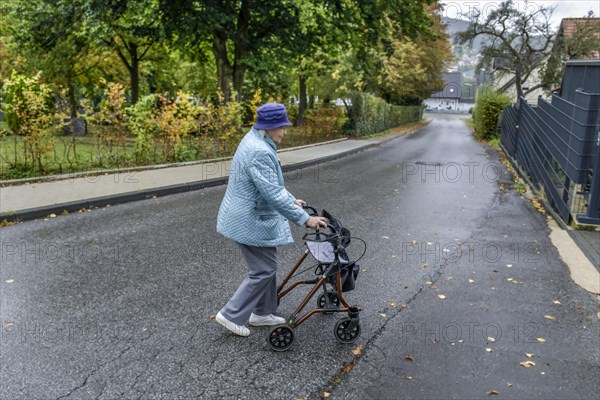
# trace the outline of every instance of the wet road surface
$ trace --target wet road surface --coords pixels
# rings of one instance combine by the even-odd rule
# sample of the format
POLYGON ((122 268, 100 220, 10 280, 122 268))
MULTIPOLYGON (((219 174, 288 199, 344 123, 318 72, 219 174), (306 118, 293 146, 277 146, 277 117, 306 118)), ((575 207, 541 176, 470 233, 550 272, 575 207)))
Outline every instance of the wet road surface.
MULTIPOLYGON (((544 361, 563 371, 578 363, 582 364, 581 381, 598 376, 598 322, 593 298, 564 280, 566 274, 553 249, 546 244, 545 218, 517 195, 501 188, 510 183, 496 155, 473 140, 463 116, 438 114, 431 123, 410 137, 402 137, 343 159, 291 172, 286 177, 287 188, 297 197, 331 212, 355 235, 368 243, 355 290, 346 295, 348 303, 361 305, 362 336, 352 345, 338 344, 332 330, 340 315, 314 316, 298 328, 292 349, 284 353, 272 352, 265 341, 269 328, 252 328, 249 338, 234 337, 211 319, 235 290, 246 272, 237 248, 215 232, 216 215, 225 186, 1 228, 0 313, 2 328, 0 363, 0 399, 230 398, 320 398, 325 390, 338 398, 414 398, 485 397, 490 379, 516 360, 516 373, 552 371, 520 367, 525 350, 538 354, 543 350, 505 341, 512 322, 520 334, 531 340, 531 323, 557 322, 523 317, 533 306, 548 307, 548 301, 563 299, 563 311, 553 311, 561 325, 559 346, 549 339, 545 348, 554 348, 544 361), (492 354, 484 351, 491 344, 481 342, 482 327, 495 323, 504 335, 492 354), (465 349, 452 329, 465 324, 479 336, 465 349), (538 256, 535 273, 520 263, 529 256, 538 256), (513 274, 492 272, 513 263, 513 274), (533 289, 547 292, 547 298, 526 294, 533 289), (424 339, 413 331, 425 323, 424 339), (351 352, 358 346, 363 346, 360 357, 351 352), (496 283, 503 296, 494 298, 496 283), (514 276, 521 286, 506 280, 514 276), (526 247, 536 239, 539 247, 526 247)), ((302 228, 292 227, 296 244, 279 250, 281 277, 303 253, 302 228)), ((278 314, 288 316, 307 291, 300 288, 282 301, 278 314)), ((568 394, 597 394, 598 387, 589 384, 568 394)), ((541 398, 555 391, 515 392, 541 398)), ((361 254, 362 245, 356 240, 349 255, 361 254)), ((542 325, 535 325, 541 334, 552 336, 542 325)), ((523 385, 539 383, 521 375, 523 385)))

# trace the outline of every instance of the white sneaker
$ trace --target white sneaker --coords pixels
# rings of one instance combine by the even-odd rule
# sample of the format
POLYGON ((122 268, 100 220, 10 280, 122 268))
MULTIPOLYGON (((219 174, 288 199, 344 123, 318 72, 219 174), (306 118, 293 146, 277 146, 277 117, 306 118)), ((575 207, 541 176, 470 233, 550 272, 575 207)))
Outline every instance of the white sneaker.
POLYGON ((238 325, 228 320, 219 312, 218 313, 215 318, 216 321, 230 331, 237 335, 246 337, 250 335, 250 331, 247 327, 242 325, 238 325))
POLYGON ((287 323, 285 319, 271 314, 264 316, 260 316, 252 313, 249 320, 249 325, 254 326, 269 326, 281 324, 287 323))

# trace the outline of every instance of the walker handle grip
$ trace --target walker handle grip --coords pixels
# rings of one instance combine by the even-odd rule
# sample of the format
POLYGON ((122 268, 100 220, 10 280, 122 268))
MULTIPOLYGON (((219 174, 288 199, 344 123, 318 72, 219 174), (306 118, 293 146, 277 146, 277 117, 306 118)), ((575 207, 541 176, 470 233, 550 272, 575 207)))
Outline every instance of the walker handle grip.
POLYGON ((318 216, 318 212, 317 211, 314 207, 310 206, 306 203, 304 203, 302 207, 303 209, 311 211, 309 214, 311 216, 318 216))

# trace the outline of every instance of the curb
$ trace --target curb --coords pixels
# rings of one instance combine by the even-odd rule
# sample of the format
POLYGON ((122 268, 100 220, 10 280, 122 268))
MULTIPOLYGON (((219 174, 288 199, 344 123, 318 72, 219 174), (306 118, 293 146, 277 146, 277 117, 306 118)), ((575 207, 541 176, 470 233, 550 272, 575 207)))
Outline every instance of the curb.
MULTIPOLYGON (((83 209, 89 209, 98 208, 154 198, 174 194, 188 192, 221 185, 227 183, 229 177, 221 177, 212 179, 136 191, 132 192, 110 195, 72 202, 55 204, 36 208, 8 212, 0 215, 0 222, 18 222, 35 219, 44 218, 51 214, 73 213, 83 209)), ((331 161, 363 151, 367 149, 407 135, 406 133, 392 136, 373 143, 366 144, 360 147, 339 153, 315 159, 282 166, 282 170, 284 173, 331 161)), ((330 141, 322 144, 331 143, 330 141)), ((215 161, 214 159, 207 162, 215 161)))

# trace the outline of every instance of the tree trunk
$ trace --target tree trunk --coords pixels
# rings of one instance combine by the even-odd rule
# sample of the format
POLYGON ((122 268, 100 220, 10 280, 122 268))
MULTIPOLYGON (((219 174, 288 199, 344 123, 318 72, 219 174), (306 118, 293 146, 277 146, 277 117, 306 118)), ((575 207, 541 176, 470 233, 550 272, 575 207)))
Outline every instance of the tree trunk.
POLYGON ((250 9, 249 0, 242 0, 241 3, 237 21, 235 40, 233 73, 233 88, 236 93, 236 100, 241 102, 241 95, 246 67, 244 59, 248 51, 249 41, 250 9))
POLYGON ((296 123, 299 127, 304 124, 304 115, 306 111, 307 105, 307 83, 305 77, 301 76, 299 79, 299 109, 296 123))
POLYGON ((70 118, 72 119, 77 118, 77 111, 79 107, 79 105, 76 98, 75 92, 75 88, 73 83, 70 79, 67 84, 68 88, 68 96, 70 112, 70 118))
POLYGON ((231 81, 233 69, 228 59, 227 52, 227 35, 223 30, 213 31, 213 53, 215 57, 217 72, 219 89, 223 94, 226 102, 230 99, 231 81))
POLYGON ((131 67, 130 72, 131 94, 131 104, 136 104, 139 98, 139 65, 138 48, 135 43, 130 43, 131 67))

